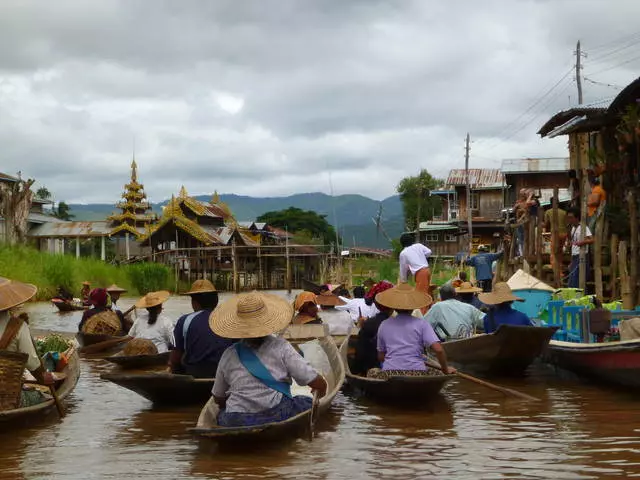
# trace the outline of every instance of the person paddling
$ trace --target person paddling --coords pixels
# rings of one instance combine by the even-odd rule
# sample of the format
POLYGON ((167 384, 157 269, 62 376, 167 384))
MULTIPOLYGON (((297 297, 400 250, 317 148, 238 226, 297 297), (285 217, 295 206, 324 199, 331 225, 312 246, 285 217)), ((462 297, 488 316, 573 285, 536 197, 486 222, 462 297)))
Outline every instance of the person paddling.
POLYGON ((293 315, 293 309, 285 299, 275 295, 254 292, 239 295, 229 300, 210 315, 210 328, 215 334, 228 339, 235 338, 241 340, 225 351, 221 358, 212 393, 215 401, 221 409, 217 419, 219 425, 225 427, 258 425, 282 421, 312 408, 312 398, 307 396, 293 396, 291 392, 292 378, 298 385, 308 385, 321 399, 327 392, 327 383, 286 340, 273 334, 287 327, 293 315))
POLYGON ((218 294, 213 284, 205 278, 194 282, 190 290, 185 294, 191 297, 193 313, 183 316, 179 318, 174 329, 175 348, 171 351, 170 360, 170 370, 174 373, 188 374, 200 378, 214 378, 221 357, 225 349, 234 343, 230 340, 216 335, 209 327, 209 317, 218 305, 218 294))

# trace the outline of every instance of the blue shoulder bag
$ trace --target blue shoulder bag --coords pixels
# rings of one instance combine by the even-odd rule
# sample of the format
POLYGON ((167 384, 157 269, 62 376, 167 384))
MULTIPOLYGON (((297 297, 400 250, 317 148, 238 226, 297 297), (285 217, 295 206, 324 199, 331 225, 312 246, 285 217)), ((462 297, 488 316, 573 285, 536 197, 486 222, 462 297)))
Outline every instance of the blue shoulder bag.
POLYGON ((242 364, 255 378, 259 380, 268 387, 281 393, 289 398, 292 398, 290 386, 287 382, 281 382, 276 380, 260 360, 253 350, 240 341, 234 344, 234 347, 242 364))

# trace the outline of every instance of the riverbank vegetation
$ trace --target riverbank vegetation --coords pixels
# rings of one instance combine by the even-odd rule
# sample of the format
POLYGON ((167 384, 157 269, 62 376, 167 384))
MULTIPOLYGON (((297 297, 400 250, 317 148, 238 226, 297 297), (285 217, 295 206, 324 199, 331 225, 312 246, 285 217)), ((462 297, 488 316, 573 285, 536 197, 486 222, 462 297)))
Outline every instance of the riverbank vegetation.
MULTIPOLYGON (((361 257, 353 260, 352 272, 354 285, 360 284, 369 278, 371 278, 376 281, 387 280, 393 283, 397 283, 399 272, 399 263, 397 258, 375 258, 361 257)), ((430 261, 432 272, 432 283, 439 285, 446 283, 451 278, 456 276, 460 268, 459 266, 449 260, 445 261, 438 258, 432 258, 430 261)), ((347 271, 346 265, 342 270, 347 271)))
POLYGON ((108 264, 98 259, 84 258, 78 259, 70 255, 53 255, 24 246, 0 244, 0 276, 36 285, 38 289, 36 300, 47 300, 55 296, 59 286, 63 286, 78 297, 82 281, 89 281, 93 287, 106 287, 114 283, 128 290, 127 295, 141 295, 153 290, 168 289, 171 285, 171 272, 166 266, 158 264, 138 264, 118 266, 108 264))

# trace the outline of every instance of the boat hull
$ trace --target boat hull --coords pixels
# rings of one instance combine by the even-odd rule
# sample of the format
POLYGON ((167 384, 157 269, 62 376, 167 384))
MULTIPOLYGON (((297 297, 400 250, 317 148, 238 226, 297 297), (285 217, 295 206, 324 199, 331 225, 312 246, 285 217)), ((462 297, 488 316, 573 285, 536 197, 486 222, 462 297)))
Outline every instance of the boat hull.
POLYGON ((449 361, 454 364, 469 370, 496 374, 521 375, 531 364, 544 351, 556 329, 555 327, 516 326, 508 325, 501 325, 496 332, 489 334, 484 334, 465 339, 449 341, 442 344, 449 361))
POLYGON ((600 382, 635 389, 640 389, 640 339, 621 342, 609 342, 594 344, 584 344, 556 341, 550 342, 545 358, 548 362, 560 368, 600 382))
POLYGON ((105 358, 108 362, 113 363, 119 366, 123 369, 140 369, 159 366, 166 366, 169 360, 170 352, 160 353, 162 354, 148 355, 135 355, 131 356, 119 355, 110 356, 105 358))
MULTIPOLYGON (((39 418, 43 418, 56 408, 53 398, 42 403, 28 407, 0 412, 0 423, 5 424, 9 424, 12 426, 26 423, 39 418)), ((59 399, 62 403, 75 388, 80 375, 80 363, 78 353, 74 349, 69 356, 68 365, 61 371, 67 375, 56 390, 59 399)))
POLYGON ((115 373, 102 374, 101 378, 112 382, 136 393, 158 405, 173 406, 202 405, 210 398, 214 380, 213 378, 195 378, 189 375, 182 375, 167 373, 141 373, 137 374, 115 373))
POLYGON ((455 377, 455 375, 414 376, 398 376, 385 379, 376 379, 356 375, 351 372, 349 364, 349 344, 353 345, 353 341, 356 335, 351 334, 342 344, 340 352, 346 371, 346 380, 349 386, 365 395, 381 402, 393 404, 424 403, 437 397, 444 385, 455 377))
POLYGON ((85 310, 89 308, 88 306, 76 305, 57 299, 51 299, 52 304, 56 306, 60 312, 67 312, 85 310))

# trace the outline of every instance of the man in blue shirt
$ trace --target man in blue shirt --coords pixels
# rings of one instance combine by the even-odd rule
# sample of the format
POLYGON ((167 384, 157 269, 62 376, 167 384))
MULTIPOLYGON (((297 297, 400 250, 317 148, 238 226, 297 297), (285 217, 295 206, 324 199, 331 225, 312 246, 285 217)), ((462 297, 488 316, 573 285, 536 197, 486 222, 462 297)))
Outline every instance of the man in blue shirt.
POLYGON ((476 279, 478 287, 482 288, 483 292, 490 292, 492 283, 493 275, 492 263, 503 256, 503 252, 491 253, 488 252, 488 247, 484 245, 478 246, 478 254, 467 259, 465 263, 475 268, 476 279))
POLYGON ((178 320, 174 330, 175 348, 171 351, 170 362, 170 368, 173 373, 187 374, 199 378, 214 378, 222 354, 234 341, 220 337, 214 333, 209 326, 209 317, 218 304, 218 295, 213 284, 209 281, 203 279, 194 282, 191 289, 187 294, 191 296, 193 313, 183 316, 178 320))
POLYGON ((492 292, 488 293, 483 293, 478 296, 481 302, 492 307, 484 318, 484 327, 485 333, 491 333, 497 330, 500 325, 511 325, 532 326, 532 322, 527 315, 512 308, 513 301, 525 301, 514 295, 507 283, 501 282, 496 284, 492 292))

